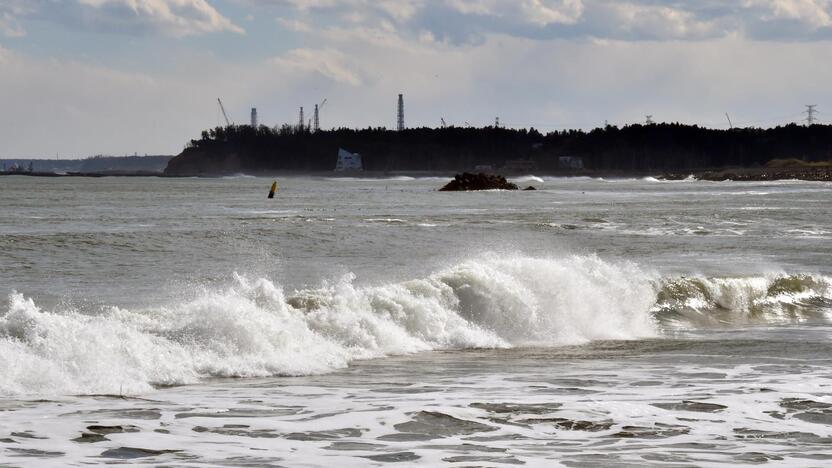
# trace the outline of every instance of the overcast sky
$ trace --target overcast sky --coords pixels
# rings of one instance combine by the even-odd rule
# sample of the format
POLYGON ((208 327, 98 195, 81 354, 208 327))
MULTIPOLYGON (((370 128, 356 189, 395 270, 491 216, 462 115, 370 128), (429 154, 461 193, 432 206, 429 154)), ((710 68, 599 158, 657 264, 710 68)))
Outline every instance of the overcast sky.
POLYGON ((233 120, 247 123, 251 107, 257 107, 262 124, 296 123, 300 105, 310 117, 313 105, 327 99, 321 114, 321 127, 395 126, 397 93, 404 93, 407 126, 438 126, 442 117, 450 124, 489 125, 498 116, 506 127, 535 127, 542 131, 642 122, 651 113, 656 121, 675 121, 727 128, 726 112, 737 126, 771 126, 803 119, 804 104, 819 104, 820 122, 828 122, 832 113, 832 0, 186 0, 0 0, 0 157, 65 157, 98 154, 175 154, 202 130, 221 124, 216 98, 221 96, 233 120))

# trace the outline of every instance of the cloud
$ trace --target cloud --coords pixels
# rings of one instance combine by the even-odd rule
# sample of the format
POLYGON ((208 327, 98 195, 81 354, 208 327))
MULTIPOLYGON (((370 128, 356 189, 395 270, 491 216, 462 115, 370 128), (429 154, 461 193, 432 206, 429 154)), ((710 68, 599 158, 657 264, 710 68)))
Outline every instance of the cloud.
POLYGON ((832 38, 832 0, 745 0, 742 7, 749 15, 751 19, 744 25, 749 36, 765 39, 798 40, 824 40, 832 38))
POLYGON ((26 31, 20 23, 18 19, 21 15, 28 12, 27 4, 20 0, 0 0, 0 35, 7 37, 14 38, 25 37, 26 31))
POLYGON ((378 27, 385 22, 391 23, 402 36, 416 39, 427 32, 439 41, 455 44, 481 44, 488 35, 499 34, 543 40, 563 38, 570 39, 590 38, 594 39, 635 41, 654 40, 696 40, 736 36, 743 36, 757 40, 783 39, 803 41, 832 38, 832 0, 515 0, 377 0, 236 0, 251 5, 281 5, 292 8, 309 22, 317 20, 330 25, 338 19, 368 27, 378 27))
POLYGON ((314 72, 338 83, 344 83, 353 86, 358 86, 362 84, 360 77, 348 67, 349 60, 345 54, 333 49, 294 49, 279 57, 272 59, 272 63, 282 68, 283 73, 302 73, 314 72))
POLYGON ((0 34, 7 37, 16 38, 25 36, 26 32, 13 15, 9 13, 5 12, 0 14, 0 34))
POLYGON ((62 1, 44 0, 30 0, 24 3, 19 0, 0 0, 0 32, 22 34, 23 30, 19 23, 20 19, 31 18, 45 20, 75 28, 105 32, 134 34, 157 33, 178 37, 223 32, 244 33, 243 29, 221 14, 206 0, 66 0, 62 1))

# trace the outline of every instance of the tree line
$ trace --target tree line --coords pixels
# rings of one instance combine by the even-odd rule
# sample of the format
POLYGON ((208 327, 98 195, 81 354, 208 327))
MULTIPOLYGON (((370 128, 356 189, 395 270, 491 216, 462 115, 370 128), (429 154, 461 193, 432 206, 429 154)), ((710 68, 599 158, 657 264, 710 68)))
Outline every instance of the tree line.
POLYGON ((512 129, 492 126, 480 128, 465 127, 417 128, 395 131, 384 128, 349 129, 343 128, 313 132, 306 128, 233 125, 203 131, 200 139, 191 140, 184 151, 168 165, 168 173, 184 173, 287 170, 300 171, 328 171, 334 168, 338 147, 361 154, 365 171, 467 171, 479 165, 488 165, 498 169, 513 160, 531 160, 539 170, 556 172, 563 169, 558 158, 565 156, 580 157, 586 170, 640 171, 667 171, 690 170, 735 166, 748 167, 761 166, 773 159, 795 158, 807 161, 832 160, 832 125, 807 126, 792 124, 765 129, 760 128, 714 129, 676 123, 661 123, 648 125, 608 126, 587 131, 579 130, 554 131, 544 134, 534 129, 512 129))

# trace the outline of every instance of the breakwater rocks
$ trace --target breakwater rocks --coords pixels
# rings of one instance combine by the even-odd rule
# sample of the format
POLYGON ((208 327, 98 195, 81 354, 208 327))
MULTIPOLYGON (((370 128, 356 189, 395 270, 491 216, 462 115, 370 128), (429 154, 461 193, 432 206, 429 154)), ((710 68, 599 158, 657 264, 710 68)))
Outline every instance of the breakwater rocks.
POLYGON ((738 168, 713 171, 707 171, 691 173, 667 173, 657 177, 662 180, 682 180, 692 176, 695 180, 718 181, 759 181, 792 180, 819 181, 832 182, 832 169, 826 168, 781 168, 777 169, 767 168, 738 168))
POLYGON ((518 190, 518 186, 507 181, 505 177, 498 175, 494 175, 481 173, 475 174, 466 172, 462 174, 457 174, 454 179, 443 187, 438 190, 443 191, 465 191, 488 190, 500 189, 505 190, 518 190))

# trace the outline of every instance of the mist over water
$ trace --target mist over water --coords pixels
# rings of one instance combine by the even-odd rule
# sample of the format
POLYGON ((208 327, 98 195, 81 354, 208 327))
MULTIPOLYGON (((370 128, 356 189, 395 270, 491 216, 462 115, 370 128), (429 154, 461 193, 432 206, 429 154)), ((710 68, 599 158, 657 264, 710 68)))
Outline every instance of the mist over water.
MULTIPOLYGON (((409 452, 419 464, 439 460, 415 441, 455 426, 443 439, 475 462, 467 447, 490 433, 505 456, 532 463, 537 441, 556 435, 591 447, 596 437, 666 439, 668 443, 709 443, 736 462, 751 454, 706 437, 689 413, 719 411, 721 436, 733 439, 749 430, 762 437, 786 423, 793 435, 781 439, 797 445, 832 437, 826 418, 828 357, 824 357, 832 314, 832 216, 830 185, 802 182, 751 183, 547 178, 529 175, 515 181, 538 186, 536 192, 442 193, 443 178, 286 178, 274 200, 265 197, 272 180, 246 177, 215 179, 52 179, 5 177, 0 192, 1 291, 8 299, 0 311, 0 394, 10 402, 14 420, 38 434, 51 431, 23 420, 58 417, 51 403, 25 404, 30 399, 55 398, 89 416, 107 408, 81 395, 125 395, 162 400, 181 409, 169 413, 154 404, 164 426, 142 425, 133 444, 183 450, 196 435, 229 444, 228 452, 190 454, 209 460, 231 456, 268 433, 309 457, 324 456, 303 441, 324 429, 342 463, 361 465, 362 456, 409 452), (291 406, 321 417, 317 427, 287 409, 275 427, 249 421, 291 406), (363 419, 356 411, 378 410, 349 403, 369 391, 376 396, 383 424, 363 419), (140 434, 175 427, 166 444, 140 434), (340 395, 337 405, 307 397, 309 391, 340 395), (772 391, 754 402, 745 397, 764 387, 772 391), (214 423, 221 408, 233 430, 214 423), (776 414, 762 427, 752 414, 776 414), (790 399, 815 402, 796 410, 790 399), (428 395, 427 400, 400 399, 404 395, 428 395), (600 407, 578 398, 590 394, 600 407), (193 406, 193 399, 218 402, 193 406)), ((82 460, 102 452, 71 442, 58 460, 82 460)), ((128 412, 149 410, 138 400, 99 420, 120 423, 128 412)), ((609 463, 654 460, 648 448, 637 459, 605 458, 609 463)), ((790 458, 778 448, 760 451, 767 457, 790 458)), ((49 451, 34 437, 26 449, 49 451)), ((719 458, 689 454, 687 461, 719 458)), ((49 433, 47 439, 72 438, 67 434, 49 433)))

